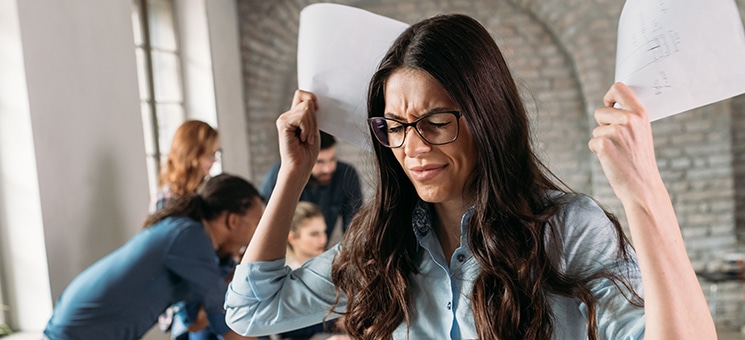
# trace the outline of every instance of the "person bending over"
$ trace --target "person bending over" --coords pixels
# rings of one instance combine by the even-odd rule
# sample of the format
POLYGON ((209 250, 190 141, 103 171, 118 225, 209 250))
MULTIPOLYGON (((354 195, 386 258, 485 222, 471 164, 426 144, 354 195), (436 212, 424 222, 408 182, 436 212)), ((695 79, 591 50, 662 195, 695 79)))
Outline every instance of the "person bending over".
POLYGON ((167 307, 180 300, 200 300, 209 322, 209 329, 227 340, 244 338, 231 331, 226 325, 223 304, 227 286, 216 262, 216 256, 235 253, 247 245, 264 210, 263 202, 254 186, 241 178, 225 173, 212 178, 195 194, 186 194, 146 219, 143 229, 125 244, 89 267, 72 280, 60 296, 44 331, 45 337, 52 340, 81 339, 139 339, 156 323, 158 317, 167 307))

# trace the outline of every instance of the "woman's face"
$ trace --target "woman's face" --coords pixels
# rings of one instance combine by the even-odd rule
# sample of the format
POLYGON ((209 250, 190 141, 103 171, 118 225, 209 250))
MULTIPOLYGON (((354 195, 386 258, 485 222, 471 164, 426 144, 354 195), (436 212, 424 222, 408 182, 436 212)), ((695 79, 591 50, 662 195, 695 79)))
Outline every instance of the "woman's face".
POLYGON ((316 216, 305 220, 298 227, 296 232, 290 232, 288 239, 288 241, 292 247, 292 251, 298 259, 305 259, 317 256, 324 252, 327 240, 326 229, 326 225, 323 216, 316 216))
MULTIPOLYGON (((442 145, 431 145, 422 139, 412 126, 407 129, 403 146, 391 150, 413 184, 420 198, 429 203, 452 203, 461 205, 464 200, 464 188, 475 166, 476 160, 476 152, 473 137, 463 117, 460 117, 460 128, 458 137, 454 142, 442 145)), ((384 116, 409 123, 424 115, 434 112, 456 111, 460 109, 438 82, 428 74, 419 70, 403 68, 396 71, 389 77, 385 85, 385 107, 384 116)))
POLYGON ((205 176, 209 175, 210 170, 213 165, 219 158, 220 149, 219 142, 216 138, 213 142, 208 145, 206 149, 206 153, 199 158, 199 167, 201 175, 205 176))

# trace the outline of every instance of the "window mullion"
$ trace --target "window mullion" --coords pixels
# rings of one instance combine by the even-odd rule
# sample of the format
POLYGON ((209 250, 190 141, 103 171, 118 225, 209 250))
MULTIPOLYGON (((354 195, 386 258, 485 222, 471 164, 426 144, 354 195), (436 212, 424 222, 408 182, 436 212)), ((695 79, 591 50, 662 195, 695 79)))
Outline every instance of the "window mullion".
POLYGON ((155 158, 157 173, 160 173, 160 163, 161 155, 159 142, 158 120, 155 102, 155 88, 154 75, 152 63, 152 46, 151 42, 148 7, 147 0, 138 0, 139 4, 140 18, 143 33, 142 33, 144 61, 148 86, 148 96, 146 103, 150 109, 151 130, 146 133, 152 134, 153 146, 153 153, 151 156, 155 158))

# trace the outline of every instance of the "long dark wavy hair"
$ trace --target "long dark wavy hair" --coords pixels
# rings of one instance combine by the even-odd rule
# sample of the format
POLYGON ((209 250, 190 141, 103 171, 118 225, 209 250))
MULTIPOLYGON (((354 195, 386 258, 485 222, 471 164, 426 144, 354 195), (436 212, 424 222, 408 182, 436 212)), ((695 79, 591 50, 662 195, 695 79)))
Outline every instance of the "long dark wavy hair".
POLYGON ((252 207, 260 196, 254 185, 240 177, 224 173, 211 178, 194 193, 181 196, 169 201, 164 209, 158 211, 146 218, 143 228, 147 228, 170 216, 187 216, 198 221, 204 219, 208 221, 214 220, 224 211, 239 214, 243 214, 252 207))
MULTIPOLYGON (((401 69, 413 69, 426 72, 439 82, 457 104, 474 138, 477 162, 463 193, 475 193, 474 209, 467 228, 468 244, 482 271, 474 281, 471 299, 477 333, 481 339, 551 339, 554 327, 549 295, 554 294, 575 298, 588 306, 588 338, 597 340, 596 299, 587 286, 591 280, 604 277, 628 288, 628 280, 609 272, 587 273, 573 276, 556 270, 555 261, 547 253, 546 235, 555 233, 549 219, 561 208, 561 202, 548 194, 553 191, 570 191, 543 166, 532 150, 528 117, 511 74, 494 40, 480 23, 465 15, 441 15, 414 24, 401 34, 384 57, 370 83, 368 99, 368 116, 383 116, 385 104, 385 83, 392 73, 401 69)), ((347 308, 344 314, 344 326, 352 337, 366 339, 387 339, 402 322, 411 322, 409 277, 416 274, 415 254, 417 243, 411 224, 411 215, 418 198, 417 192, 390 149, 382 146, 373 139, 378 181, 374 199, 358 213, 346 235, 332 268, 332 278, 337 288, 337 296, 347 296, 347 308)), ((630 245, 615 217, 606 212, 615 226, 619 240, 618 257, 628 261, 630 245)), ((639 305, 642 301, 635 295, 628 297, 639 305)))

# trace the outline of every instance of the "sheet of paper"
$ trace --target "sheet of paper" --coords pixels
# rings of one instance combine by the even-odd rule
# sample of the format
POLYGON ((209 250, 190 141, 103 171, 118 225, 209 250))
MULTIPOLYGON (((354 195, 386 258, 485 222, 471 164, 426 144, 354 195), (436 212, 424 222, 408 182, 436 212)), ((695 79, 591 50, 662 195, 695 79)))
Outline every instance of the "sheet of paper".
POLYGON ((616 81, 623 82, 631 87, 649 114, 652 121, 745 93, 745 36, 742 23, 734 0, 626 0, 619 22, 616 63, 616 81))
POLYGON ((367 107, 366 101, 369 82, 380 61, 398 35, 407 28, 407 24, 356 8, 337 4, 320 3, 308 6, 301 10, 298 41, 298 82, 300 89, 314 92, 318 99, 319 109, 317 116, 320 129, 361 148, 371 150, 370 135, 367 126, 367 107))

